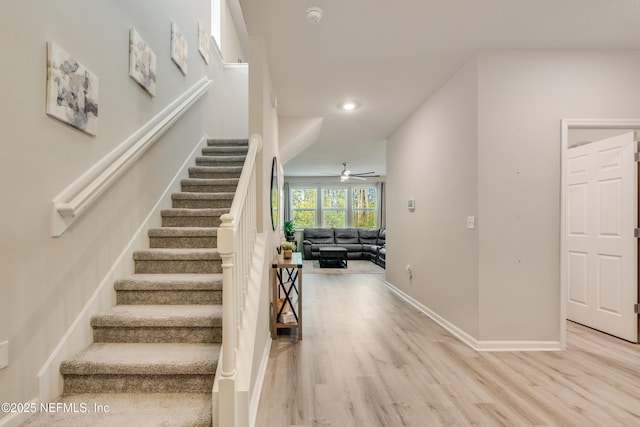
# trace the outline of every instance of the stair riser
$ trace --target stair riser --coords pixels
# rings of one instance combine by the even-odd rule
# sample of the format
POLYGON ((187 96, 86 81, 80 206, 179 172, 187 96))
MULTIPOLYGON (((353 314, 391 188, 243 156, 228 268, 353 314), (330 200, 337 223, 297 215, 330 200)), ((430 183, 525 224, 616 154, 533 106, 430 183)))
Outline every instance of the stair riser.
POLYGON ((217 248, 217 237, 150 237, 150 248, 217 248))
POLYGON ((242 172, 239 171, 217 171, 213 170, 206 171, 194 170, 196 171, 189 170, 189 177, 192 178, 213 179, 214 178, 239 178, 242 172))
POLYGON ((220 216, 200 216, 196 217, 184 216, 163 216, 162 221, 162 226, 165 227, 219 227, 221 223, 220 216))
POLYGON ((201 305, 222 304, 222 292, 209 290, 203 291, 193 290, 195 291, 183 291, 179 290, 165 291, 150 291, 117 291, 116 296, 116 303, 119 305, 161 305, 165 304, 170 305, 201 305))
POLYGON ((233 156, 246 156, 248 152, 248 147, 235 147, 231 146, 229 147, 206 147, 202 149, 202 155, 205 156, 209 155, 212 156, 222 156, 226 155, 233 156))
POLYGON ((229 209, 232 203, 232 199, 173 199, 172 202, 172 207, 175 208, 200 209, 214 209, 218 208, 229 209))
POLYGON ((211 392, 214 380, 214 374, 173 375, 82 375, 64 374, 64 393, 96 393, 119 392, 130 392, 143 393, 147 392, 164 393, 171 392, 175 393, 182 392, 192 393, 211 392))
POLYGON ((223 157, 210 157, 212 158, 206 157, 201 157, 196 159, 196 166, 243 166, 245 160, 239 160, 232 158, 227 159, 223 157))
POLYGON ((94 342, 131 343, 221 343, 222 333, 221 327, 112 327, 93 327, 93 332, 94 342))
POLYGON ((207 140, 207 147, 243 147, 248 148, 248 140, 235 140, 229 139, 225 140, 219 139, 221 140, 207 140))
POLYGON ((197 274, 222 273, 221 260, 216 260, 135 260, 135 274, 184 274, 193 273, 197 274))
POLYGON ((231 192, 235 193, 237 188, 237 184, 222 185, 200 185, 182 184, 181 188, 183 192, 208 193, 231 192))

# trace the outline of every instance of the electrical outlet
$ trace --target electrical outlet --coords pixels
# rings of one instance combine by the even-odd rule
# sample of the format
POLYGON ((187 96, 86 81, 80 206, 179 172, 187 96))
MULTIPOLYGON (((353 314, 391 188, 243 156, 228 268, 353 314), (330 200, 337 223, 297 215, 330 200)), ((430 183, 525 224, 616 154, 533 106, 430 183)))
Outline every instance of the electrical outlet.
POLYGON ((0 343, 0 369, 6 368, 8 365, 8 346, 9 342, 5 340, 5 342, 0 343))

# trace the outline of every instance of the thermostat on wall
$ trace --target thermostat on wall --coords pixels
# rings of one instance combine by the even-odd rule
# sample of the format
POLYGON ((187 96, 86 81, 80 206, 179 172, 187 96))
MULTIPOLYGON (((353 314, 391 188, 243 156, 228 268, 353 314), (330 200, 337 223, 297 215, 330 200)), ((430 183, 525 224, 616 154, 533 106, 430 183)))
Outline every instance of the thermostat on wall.
POLYGON ((410 212, 414 211, 415 209, 415 200, 413 199, 409 199, 407 203, 407 207, 410 212))

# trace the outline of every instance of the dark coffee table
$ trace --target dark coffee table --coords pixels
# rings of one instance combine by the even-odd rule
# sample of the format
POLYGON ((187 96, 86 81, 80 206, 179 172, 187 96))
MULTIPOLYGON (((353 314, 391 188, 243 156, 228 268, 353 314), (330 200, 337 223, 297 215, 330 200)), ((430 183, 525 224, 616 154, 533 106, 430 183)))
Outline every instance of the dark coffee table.
POLYGON ((347 249, 343 247, 328 246, 319 248, 319 263, 321 268, 347 268, 347 249))

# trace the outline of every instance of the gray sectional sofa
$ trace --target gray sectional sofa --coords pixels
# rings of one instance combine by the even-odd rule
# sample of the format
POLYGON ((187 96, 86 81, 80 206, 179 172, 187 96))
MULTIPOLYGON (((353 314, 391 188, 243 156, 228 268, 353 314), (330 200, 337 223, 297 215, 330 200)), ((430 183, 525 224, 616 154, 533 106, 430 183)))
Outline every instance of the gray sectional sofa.
POLYGON ((303 253, 304 259, 313 260, 319 259, 319 249, 323 246, 337 246, 347 248, 347 259, 357 259, 370 260, 384 268, 386 264, 386 230, 377 228, 366 229, 358 228, 307 228, 303 230, 302 240, 303 253))

